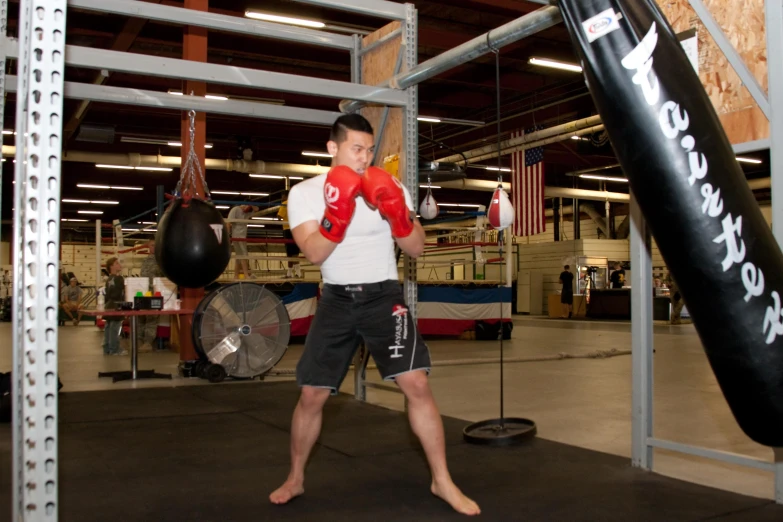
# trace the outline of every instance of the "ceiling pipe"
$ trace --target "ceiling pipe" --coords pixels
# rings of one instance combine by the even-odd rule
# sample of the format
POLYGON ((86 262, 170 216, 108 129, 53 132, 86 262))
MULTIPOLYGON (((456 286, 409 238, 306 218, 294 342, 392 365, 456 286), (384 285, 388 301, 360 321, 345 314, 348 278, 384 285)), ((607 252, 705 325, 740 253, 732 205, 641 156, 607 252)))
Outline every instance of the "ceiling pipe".
MULTIPOLYGON (((600 116, 596 115, 590 117, 547 128, 518 137, 505 140, 499 144, 488 145, 463 152, 464 156, 471 163, 479 160, 485 156, 492 154, 497 155, 498 147, 502 150, 522 145, 526 147, 536 146, 535 142, 545 139, 555 137, 559 137, 559 141, 569 139, 576 132, 590 127, 594 127, 601 124, 601 120, 600 116)), ((456 162, 465 160, 461 154, 455 154, 436 160, 440 162, 456 162)))
MULTIPOLYGON (((562 18, 559 8, 554 6, 549 6, 538 9, 449 50, 419 64, 408 71, 396 75, 382 83, 377 87, 404 89, 418 84, 456 67, 489 53, 494 49, 499 49, 554 26, 561 22, 562 18)), ((342 100, 339 105, 340 111, 344 113, 353 113, 365 106, 364 102, 342 100)))
MULTIPOLYGON (((597 132, 604 130, 604 124, 594 126, 585 128, 572 132, 530 142, 510 148, 505 149, 501 151, 501 155, 506 155, 525 150, 529 148, 538 147, 554 143, 568 140, 575 136, 580 136, 597 132)), ((475 157, 469 161, 469 163, 482 161, 498 157, 497 149, 495 152, 490 153, 480 156, 475 157)))

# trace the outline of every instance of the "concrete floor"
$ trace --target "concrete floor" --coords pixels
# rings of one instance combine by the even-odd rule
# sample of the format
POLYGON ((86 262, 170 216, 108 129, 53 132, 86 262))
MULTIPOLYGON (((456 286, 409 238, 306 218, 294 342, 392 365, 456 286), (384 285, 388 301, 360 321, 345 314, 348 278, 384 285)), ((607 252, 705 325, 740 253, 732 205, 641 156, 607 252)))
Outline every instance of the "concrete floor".
MULTIPOLYGON (((505 416, 530 418, 538 424, 538 437, 631 458, 631 356, 620 356, 509 363, 505 365, 505 416)), ((773 451, 748 439, 737 426, 716 383, 693 326, 655 326, 654 437, 696 445, 772 461, 773 451)), ((428 340, 436 366, 430 378, 442 414, 471 421, 499 417, 499 364, 438 366, 439 362, 468 359, 498 359, 500 345, 495 341, 428 340)), ((139 368, 174 374, 174 379, 111 383, 111 379, 97 377, 98 371, 127 370, 131 364, 128 356, 110 357, 101 354, 102 333, 92 325, 60 327, 60 377, 66 391, 197 385, 217 386, 200 379, 176 378, 178 355, 167 351, 139 355, 139 368)), ((512 339, 504 342, 505 357, 546 357, 560 354, 585 355, 601 350, 630 350, 630 323, 586 322, 515 316, 512 339)), ((661 474, 760 498, 774 498, 774 478, 771 473, 656 449, 653 469, 661 474)), ((0 372, 11 369, 11 324, 0 323, 0 372)), ((403 396, 389 391, 368 389, 368 401, 398 410, 403 408, 403 396)), ((276 369, 293 369, 303 346, 292 344, 276 369)), ((353 394, 353 376, 350 372, 341 391, 353 394)), ((368 379, 379 383, 377 372, 368 370, 368 379)), ((292 378, 269 376, 269 380, 292 378)))

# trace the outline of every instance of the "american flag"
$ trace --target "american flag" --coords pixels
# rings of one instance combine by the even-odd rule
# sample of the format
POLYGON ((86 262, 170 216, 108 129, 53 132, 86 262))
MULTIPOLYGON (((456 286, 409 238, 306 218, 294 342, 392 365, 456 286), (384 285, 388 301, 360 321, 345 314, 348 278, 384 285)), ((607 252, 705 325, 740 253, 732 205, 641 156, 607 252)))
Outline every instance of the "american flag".
MULTIPOLYGON (((536 147, 512 153, 512 180, 511 185, 512 199, 515 215, 513 230, 514 236, 528 236, 546 232, 546 226, 544 200, 544 176, 543 147, 536 147)), ((525 133, 518 131, 512 134, 512 138, 522 137, 525 133)), ((541 129, 541 127, 527 129, 526 133, 531 133, 541 129)))

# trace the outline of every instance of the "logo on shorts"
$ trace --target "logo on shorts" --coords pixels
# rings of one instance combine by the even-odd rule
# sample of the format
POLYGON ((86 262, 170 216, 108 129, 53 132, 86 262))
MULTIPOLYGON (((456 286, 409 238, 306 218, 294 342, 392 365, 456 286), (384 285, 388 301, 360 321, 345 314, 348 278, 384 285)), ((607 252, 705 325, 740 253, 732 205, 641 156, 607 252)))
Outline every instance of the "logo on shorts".
POLYGON ((399 358, 404 356, 400 353, 400 350, 404 350, 405 346, 404 344, 408 337, 408 324, 407 317, 408 309, 403 305, 394 305, 392 313, 395 323, 395 344, 388 349, 394 353, 389 357, 394 358, 399 358))
POLYGON ((210 226, 214 232, 216 236, 217 240, 219 244, 222 244, 222 237, 223 225, 221 224, 211 224, 210 226))

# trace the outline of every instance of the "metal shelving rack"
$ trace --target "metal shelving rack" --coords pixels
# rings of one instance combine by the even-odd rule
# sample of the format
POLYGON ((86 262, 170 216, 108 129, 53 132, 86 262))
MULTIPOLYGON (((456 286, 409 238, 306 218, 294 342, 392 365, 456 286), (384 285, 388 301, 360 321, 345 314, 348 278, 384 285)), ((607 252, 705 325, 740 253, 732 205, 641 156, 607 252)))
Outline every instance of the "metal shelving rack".
MULTIPOLYGON (((99 85, 64 82, 65 65, 148 74, 165 66, 166 77, 232 84, 240 82, 235 68, 77 47, 65 45, 66 0, 20 0, 19 40, 5 36, 8 0, 0 0, 0 61, 18 58, 18 75, 6 77, 0 68, 0 93, 17 92, 16 153, 14 196, 14 286, 13 345, 14 349, 13 516, 15 521, 56 521, 58 517, 57 370, 58 354, 56 317, 59 239, 62 106, 64 97, 87 100, 234 115, 279 121, 316 123, 328 126, 342 113, 232 100, 223 101, 99 85)), ((342 112, 351 112, 367 102, 404 108, 405 183, 414 199, 418 199, 417 123, 417 83, 562 22, 558 8, 545 6, 418 65, 416 6, 379 0, 301 0, 297 1, 403 22, 404 61, 407 69, 394 77, 395 81, 383 86, 360 86, 360 38, 131 0, 69 0, 68 7, 150 19, 344 50, 351 55, 352 82, 339 82, 296 76, 278 73, 243 70, 254 78, 254 86, 310 93, 333 98, 349 98, 342 112)), ((634 292, 633 343, 633 465, 652 470, 652 448, 665 446, 652 436, 652 311, 644 291, 634 292)), ((783 245, 783 205, 778 200, 783 192, 783 94, 776 87, 783 84, 783 64, 778 60, 769 61, 771 126, 771 140, 736 146, 738 152, 770 148, 772 160, 773 227, 783 245)), ((642 269, 633 271, 633 286, 644 290, 650 271, 649 236, 635 204, 631 255, 642 269)), ((680 445, 674 449, 695 455, 772 468, 776 476, 776 501, 783 503, 783 456, 771 464, 680 445)), ((783 49, 783 0, 766 0, 768 49, 783 49)), ((417 301, 415 263, 405 259, 405 292, 414 315, 417 301)))

